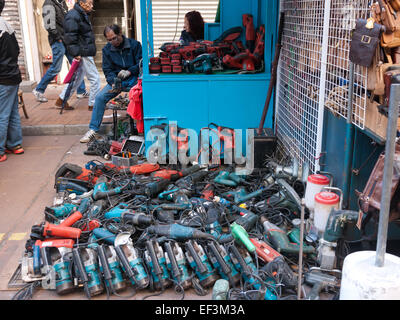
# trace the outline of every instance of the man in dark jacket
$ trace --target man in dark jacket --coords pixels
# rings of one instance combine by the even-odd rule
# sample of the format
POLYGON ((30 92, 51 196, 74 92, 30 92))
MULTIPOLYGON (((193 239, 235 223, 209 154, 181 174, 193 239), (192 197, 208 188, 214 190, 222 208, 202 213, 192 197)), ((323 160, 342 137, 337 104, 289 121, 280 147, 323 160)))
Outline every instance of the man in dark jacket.
POLYGON ((104 74, 106 78, 107 84, 99 93, 96 97, 88 132, 81 138, 80 142, 85 143, 90 141, 100 129, 107 102, 117 96, 119 92, 115 87, 116 83, 120 84, 121 90, 127 92, 136 84, 139 73, 139 64, 142 58, 142 48, 140 42, 133 39, 127 38, 123 35, 119 26, 114 24, 110 26, 106 26, 104 30, 104 35, 108 42, 102 50, 102 66, 104 74))
MULTIPOLYGON (((89 17, 89 15, 93 8, 93 0, 79 0, 74 6, 66 15, 64 21, 64 40, 67 49, 67 53, 80 62, 80 64, 76 72, 76 77, 71 90, 73 92, 81 82, 85 75, 90 82, 90 91, 88 105, 88 109, 92 110, 95 98, 100 89, 100 78, 94 60, 96 53, 95 37, 89 17)), ((67 85, 56 101, 56 107, 61 106, 66 95, 67 85)))
MULTIPOLYGON (((10 25, 0 16, 0 100, 0 163, 7 159, 6 153, 22 154, 24 151, 21 146, 22 140, 22 134, 19 111, 18 110, 18 94, 19 84, 22 80, 18 64, 19 46, 14 31, 10 25)), ((0 0, 0 15, 5 5, 5 0, 0 0)))
MULTIPOLYGON (((44 26, 48 33, 48 39, 52 52, 52 63, 36 88, 32 92, 36 98, 37 101, 42 102, 46 102, 49 100, 43 95, 48 85, 61 70, 64 55, 67 53, 64 44, 64 26, 63 28, 64 18, 68 10, 68 9, 64 0, 45 0, 42 9, 42 13, 44 26)), ((88 93, 86 93, 84 81, 82 81, 81 84, 77 90, 77 97, 80 98, 88 96, 88 93)), ((70 55, 66 55, 70 63, 72 62, 72 58, 70 55)))

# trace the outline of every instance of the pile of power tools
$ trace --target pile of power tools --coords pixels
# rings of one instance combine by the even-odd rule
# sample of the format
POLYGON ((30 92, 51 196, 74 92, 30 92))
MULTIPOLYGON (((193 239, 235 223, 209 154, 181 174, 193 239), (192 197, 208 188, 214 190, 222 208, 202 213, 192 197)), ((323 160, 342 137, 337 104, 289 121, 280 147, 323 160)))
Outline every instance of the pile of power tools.
POLYGON ((340 274, 336 268, 340 261, 343 233, 346 225, 355 221, 359 213, 341 210, 332 210, 324 233, 316 237, 301 228, 301 221, 309 221, 309 212, 302 201, 307 183, 308 171, 299 169, 290 163, 286 166, 270 161, 265 168, 255 169, 251 175, 240 175, 234 166, 218 165, 159 165, 142 161, 132 166, 118 166, 93 160, 83 167, 65 162, 55 174, 56 196, 52 205, 44 208, 44 222, 32 226, 21 261, 21 277, 28 286, 53 290, 62 296, 82 289, 88 298, 105 293, 109 296, 131 297, 139 290, 146 290, 146 296, 159 295, 169 288, 175 289, 175 293, 183 299, 187 290, 192 290, 201 297, 213 291, 213 299, 240 300, 268 300, 295 299, 300 285, 302 299, 319 299, 321 290, 337 295, 340 274), (303 284, 309 285, 313 290, 305 292, 303 284))

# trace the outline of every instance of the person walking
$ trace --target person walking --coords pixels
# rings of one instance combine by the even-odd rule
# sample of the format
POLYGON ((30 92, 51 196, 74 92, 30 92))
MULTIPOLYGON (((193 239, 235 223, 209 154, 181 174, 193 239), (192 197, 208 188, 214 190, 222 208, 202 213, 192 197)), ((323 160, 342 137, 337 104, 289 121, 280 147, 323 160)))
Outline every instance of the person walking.
POLYGON ((7 160, 6 153, 20 154, 25 153, 21 145, 22 141, 22 132, 19 112, 18 107, 18 95, 19 85, 22 80, 18 64, 19 46, 13 28, 1 16, 3 10, 5 5, 5 0, 0 0, 0 101, 0 162, 7 160))
POLYGON ((121 29, 118 25, 115 24, 105 27, 103 34, 108 43, 102 48, 102 68, 107 82, 106 86, 102 89, 96 97, 88 131, 80 140, 81 143, 87 143, 94 137, 99 130, 102 122, 106 106, 108 102, 122 91, 127 92, 136 84, 140 69, 139 65, 142 58, 142 46, 137 40, 125 37, 122 33, 121 29))
MULTIPOLYGON (((68 8, 64 0, 45 0, 42 9, 42 13, 44 26, 48 33, 48 39, 52 52, 52 62, 49 68, 35 89, 32 92, 38 102, 46 102, 49 100, 43 95, 49 84, 61 70, 64 54, 70 63, 72 63, 72 57, 66 53, 64 42, 64 30, 63 25, 65 16, 68 11, 68 8)), ((88 97, 89 93, 85 89, 85 84, 83 80, 77 89, 77 98, 81 98, 88 97)), ((68 105, 65 109, 71 109, 68 105)))
MULTIPOLYGON (((93 8, 93 0, 79 0, 70 11, 66 14, 64 21, 64 41, 67 49, 67 53, 76 60, 80 61, 80 64, 76 72, 76 77, 72 87, 71 92, 74 92, 85 76, 86 76, 90 84, 90 90, 88 104, 88 109, 93 110, 94 101, 97 94, 100 90, 100 77, 95 64, 94 57, 96 54, 95 38, 89 15, 93 8)), ((56 107, 61 107, 65 98, 67 89, 68 85, 66 85, 56 101, 56 107)))

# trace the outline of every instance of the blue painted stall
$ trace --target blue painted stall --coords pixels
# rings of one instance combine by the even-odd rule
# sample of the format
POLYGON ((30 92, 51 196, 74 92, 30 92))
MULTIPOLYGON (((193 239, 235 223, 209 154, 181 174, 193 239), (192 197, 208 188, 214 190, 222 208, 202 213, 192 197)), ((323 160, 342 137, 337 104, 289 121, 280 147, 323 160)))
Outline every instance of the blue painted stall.
MULTIPOLYGON (((205 40, 214 40, 229 28, 242 26, 242 14, 248 13, 253 15, 255 29, 261 24, 266 26, 265 39, 265 50, 264 55, 265 67, 263 72, 254 74, 150 74, 148 69, 150 54, 153 50, 152 11, 151 0, 141 0, 141 16, 143 56, 143 106, 145 135, 149 130, 151 126, 174 121, 180 127, 194 129, 198 134, 201 128, 206 127, 212 122, 224 126, 239 129, 256 128, 259 124, 265 101, 271 76, 270 71, 275 45, 275 38, 279 17, 278 13, 279 9, 278 1, 264 0, 220 0, 220 22, 205 24, 205 40)), ((265 127, 272 127, 273 108, 270 107, 265 123, 265 127)), ((240 39, 245 43, 244 28, 240 39)), ((146 148, 152 143, 146 140, 146 148)), ((273 99, 271 99, 271 106, 273 105, 273 99)))

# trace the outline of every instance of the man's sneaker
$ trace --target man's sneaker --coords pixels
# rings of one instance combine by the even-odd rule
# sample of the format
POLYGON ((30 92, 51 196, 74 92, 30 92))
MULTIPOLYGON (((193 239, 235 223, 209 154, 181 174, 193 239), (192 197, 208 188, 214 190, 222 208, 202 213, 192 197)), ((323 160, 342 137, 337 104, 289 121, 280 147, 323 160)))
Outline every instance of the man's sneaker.
POLYGON ((48 102, 48 100, 44 95, 43 93, 39 92, 34 89, 32 92, 38 102, 48 102))
POLYGON ((88 98, 90 94, 90 92, 86 91, 84 93, 80 94, 77 93, 76 96, 78 99, 88 98))
POLYGON ((95 137, 96 133, 94 130, 90 129, 90 130, 86 132, 86 133, 80 140, 81 143, 86 143, 90 141, 95 137))

